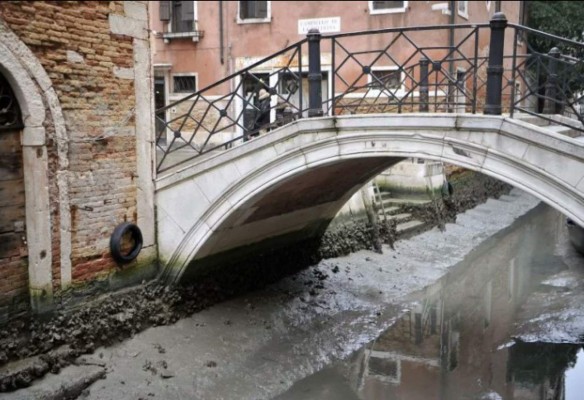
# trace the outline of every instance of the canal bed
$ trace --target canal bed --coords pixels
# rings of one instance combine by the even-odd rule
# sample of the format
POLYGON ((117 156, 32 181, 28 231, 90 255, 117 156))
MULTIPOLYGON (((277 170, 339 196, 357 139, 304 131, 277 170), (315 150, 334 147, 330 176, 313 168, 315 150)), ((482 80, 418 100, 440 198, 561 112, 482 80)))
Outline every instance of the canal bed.
POLYGON ((151 328, 122 343, 97 349, 93 355, 83 356, 56 376, 50 374, 29 390, 16 391, 10 398, 25 396, 52 380, 102 368, 106 377, 93 383, 82 395, 89 399, 368 399, 529 399, 547 398, 571 400, 584 362, 580 344, 584 328, 584 312, 580 312, 584 291, 584 260, 568 246, 563 217, 523 192, 514 190, 511 194, 483 204, 458 216, 456 224, 447 224, 444 232, 435 229, 395 245, 395 251, 385 247, 384 255, 362 250, 349 256, 324 261, 263 290, 221 303, 168 326, 151 328), (538 393, 549 397, 533 397, 538 393))

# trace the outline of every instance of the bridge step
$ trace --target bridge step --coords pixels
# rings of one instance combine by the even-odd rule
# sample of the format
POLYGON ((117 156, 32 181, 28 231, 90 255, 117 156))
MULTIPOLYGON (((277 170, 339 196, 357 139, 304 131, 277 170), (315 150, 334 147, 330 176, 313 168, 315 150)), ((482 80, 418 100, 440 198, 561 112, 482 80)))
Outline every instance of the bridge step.
POLYGON ((579 136, 580 133, 569 127, 568 127, 561 125, 550 125, 544 128, 551 130, 556 133, 572 137, 579 136))
POLYGON ((392 198, 385 201, 384 202, 384 207, 387 203, 387 205, 392 206, 400 206, 409 204, 416 205, 424 205, 432 202, 428 199, 409 199, 403 198, 405 199, 397 198, 392 198))
MULTIPOLYGON (((399 213, 401 214, 387 215, 387 220, 395 221, 398 225, 401 223, 411 220, 412 216, 411 214, 407 213, 399 213)), ((383 213, 381 212, 380 211, 379 215, 382 219, 383 217, 383 213)))
POLYGON ((412 236, 422 232, 428 229, 430 227, 424 222, 416 220, 410 221, 398 224, 396 228, 396 232, 399 238, 402 239, 408 238, 412 236))
POLYGON ((539 117, 531 115, 516 115, 515 118, 527 123, 538 126, 545 127, 549 125, 549 121, 539 117))
POLYGON ((390 215, 395 215, 400 213, 398 212, 402 209, 400 207, 396 206, 386 206, 385 203, 383 209, 380 208, 382 207, 377 207, 379 208, 379 212, 382 213, 385 211, 385 214, 389 216, 390 215))
POLYGON ((391 198, 391 193, 387 191, 382 191, 378 192, 377 190, 374 190, 375 196, 376 201, 380 199, 383 200, 391 198))

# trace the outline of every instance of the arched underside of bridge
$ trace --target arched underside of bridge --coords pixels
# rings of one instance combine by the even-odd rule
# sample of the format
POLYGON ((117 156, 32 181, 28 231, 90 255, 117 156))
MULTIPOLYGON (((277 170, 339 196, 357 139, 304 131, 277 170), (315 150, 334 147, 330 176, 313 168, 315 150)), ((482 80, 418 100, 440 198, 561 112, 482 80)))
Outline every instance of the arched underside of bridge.
POLYGON ((442 161, 484 173, 527 191, 584 226, 584 147, 578 141, 526 123, 502 117, 461 114, 432 114, 392 115, 383 114, 301 120, 248 143, 202 160, 188 167, 158 178, 156 199, 159 253, 164 266, 164 279, 170 283, 186 279, 229 257, 262 250, 320 235, 337 212, 356 190, 380 172, 404 158, 417 157, 442 161))

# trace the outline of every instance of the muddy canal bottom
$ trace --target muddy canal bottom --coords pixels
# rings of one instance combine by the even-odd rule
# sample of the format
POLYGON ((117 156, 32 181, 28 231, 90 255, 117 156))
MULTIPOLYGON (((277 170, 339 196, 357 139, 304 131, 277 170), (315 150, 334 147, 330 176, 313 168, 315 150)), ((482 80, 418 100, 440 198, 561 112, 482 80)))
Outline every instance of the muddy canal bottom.
POLYGON ((569 246, 563 217, 547 208, 539 207, 527 216, 476 249, 434 284, 408 298, 409 303, 397 321, 375 339, 347 358, 295 383, 288 391, 276 398, 280 400, 289 399, 445 399, 515 399, 584 400, 584 310, 584 259, 569 246))
POLYGON ((584 259, 568 246, 565 218, 522 191, 514 191, 457 216, 456 224, 447 224, 444 232, 434 229, 404 241, 396 241, 394 250, 386 248, 383 254, 361 251, 342 258, 329 259, 260 290, 226 301, 170 325, 150 328, 114 346, 102 347, 76 361, 79 366, 100 369, 106 376, 90 385, 84 393, 85 400, 158 399, 239 400, 281 399, 318 400, 374 399, 433 400, 483 399, 487 400, 583 399, 584 389, 573 385, 584 383, 582 341, 584 323, 584 259))

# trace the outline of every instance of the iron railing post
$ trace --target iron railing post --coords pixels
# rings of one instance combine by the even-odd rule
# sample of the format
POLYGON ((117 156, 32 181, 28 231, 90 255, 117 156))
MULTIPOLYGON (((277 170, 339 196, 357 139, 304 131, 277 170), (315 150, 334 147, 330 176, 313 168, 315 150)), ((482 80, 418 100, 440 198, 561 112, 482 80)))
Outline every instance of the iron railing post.
POLYGON ((550 57, 548 63, 548 74, 545 86, 545 97, 543 113, 546 114, 554 114, 558 111, 559 105, 557 100, 558 94, 557 88, 558 80, 558 60, 560 57, 560 51, 557 47, 553 47, 548 53, 550 57))
POLYGON ((322 76, 320 56, 320 47, 321 33, 316 29, 310 29, 307 35, 308 41, 308 59, 309 67, 308 75, 309 93, 309 104, 308 117, 317 117, 323 115, 322 104, 322 90, 321 86, 322 80, 322 76))
POLYGON ((419 89, 420 97, 420 101, 419 108, 420 112, 429 112, 429 88, 428 84, 429 66, 429 60, 425 57, 420 58, 420 91, 419 89))
POLYGON ((490 30, 491 28, 489 57, 487 71, 487 89, 486 102, 484 110, 484 114, 493 115, 501 115, 502 111, 501 101, 502 97, 502 82, 504 67, 503 68, 504 46, 504 41, 505 29, 507 25, 507 18, 503 13, 499 12, 494 14, 490 22, 490 30))

